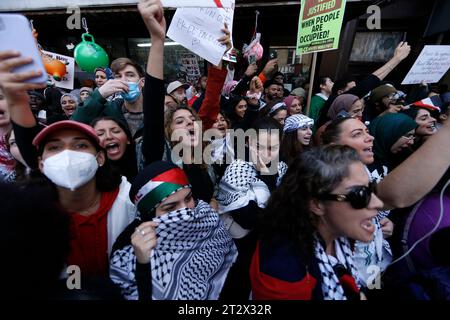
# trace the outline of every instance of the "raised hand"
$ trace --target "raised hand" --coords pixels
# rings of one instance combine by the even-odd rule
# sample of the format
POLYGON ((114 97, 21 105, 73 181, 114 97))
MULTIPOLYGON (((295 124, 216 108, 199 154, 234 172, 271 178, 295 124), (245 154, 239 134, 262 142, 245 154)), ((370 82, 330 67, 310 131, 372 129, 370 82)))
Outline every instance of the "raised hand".
POLYGON ((164 41, 166 33, 166 22, 162 5, 160 0, 140 0, 138 5, 138 9, 145 24, 151 36, 152 42, 156 40, 160 40, 164 41))
POLYGON ((230 30, 229 32, 228 26, 225 22, 224 24, 224 28, 220 30, 225 34, 225 35, 219 39, 218 40, 221 44, 225 45, 227 49, 225 50, 227 51, 231 49, 232 48, 230 30))
POLYGON ((13 107, 19 104, 28 104, 29 98, 27 91, 38 89, 45 88, 46 83, 29 83, 25 81, 41 76, 41 71, 32 71, 17 73, 11 71, 15 68, 29 64, 33 61, 31 57, 22 57, 19 52, 9 50, 0 52, 0 88, 2 89, 8 103, 9 107, 13 107))
POLYGON ((106 99, 108 97, 116 93, 123 92, 128 92, 129 88, 126 82, 123 81, 118 79, 112 79, 107 81, 104 85, 99 88, 98 90, 102 97, 106 99))
POLYGON ((405 59, 409 54, 411 50, 411 48, 408 44, 407 42, 400 42, 396 49, 394 53, 394 58, 398 58, 400 61, 405 59))

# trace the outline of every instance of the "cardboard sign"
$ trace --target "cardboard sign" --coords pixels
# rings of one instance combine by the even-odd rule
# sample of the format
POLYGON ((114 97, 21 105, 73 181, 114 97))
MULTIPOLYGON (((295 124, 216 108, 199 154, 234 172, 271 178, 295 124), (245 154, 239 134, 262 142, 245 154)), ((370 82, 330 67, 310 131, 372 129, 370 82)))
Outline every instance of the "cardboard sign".
POLYGON ((339 41, 343 18, 345 10, 346 0, 302 0, 299 21, 297 44, 297 54, 302 54, 329 50, 338 49, 339 41))
POLYGON ((424 48, 401 84, 418 84, 423 81, 427 83, 438 83, 440 80, 450 68, 450 45, 426 45, 424 48))
POLYGON ((56 59, 62 61, 66 66, 67 73, 62 77, 61 81, 55 81, 52 75, 48 75, 48 81, 55 85, 55 86, 60 88, 72 90, 74 87, 75 64, 74 59, 75 58, 55 53, 42 50, 42 53, 46 55, 52 59, 56 59))
POLYGON ((232 34, 232 30, 234 11, 234 5, 233 8, 179 8, 175 13, 168 31, 167 36, 204 59, 215 65, 219 64, 226 50, 226 46, 219 43, 218 40, 225 34, 220 30, 224 28, 224 23, 227 23, 229 29, 232 34))

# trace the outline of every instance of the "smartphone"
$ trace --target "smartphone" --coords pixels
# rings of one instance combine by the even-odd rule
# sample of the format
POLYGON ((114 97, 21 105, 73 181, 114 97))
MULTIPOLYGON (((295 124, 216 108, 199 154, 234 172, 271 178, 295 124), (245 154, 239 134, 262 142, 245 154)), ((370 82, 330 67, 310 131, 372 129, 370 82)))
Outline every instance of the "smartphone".
POLYGON ((249 55, 248 58, 249 65, 256 63, 256 56, 254 55, 249 55))
POLYGON ((44 67, 40 52, 37 46, 35 38, 33 37, 29 22, 23 15, 17 14, 0 14, 0 51, 11 50, 19 51, 22 57, 32 57, 33 61, 26 65, 13 69, 15 73, 31 71, 42 71, 42 76, 28 80, 25 82, 38 83, 42 83, 47 81, 48 77, 44 67))
POLYGON ((271 49, 269 54, 269 58, 270 60, 278 58, 277 57, 277 51, 272 49, 271 49))

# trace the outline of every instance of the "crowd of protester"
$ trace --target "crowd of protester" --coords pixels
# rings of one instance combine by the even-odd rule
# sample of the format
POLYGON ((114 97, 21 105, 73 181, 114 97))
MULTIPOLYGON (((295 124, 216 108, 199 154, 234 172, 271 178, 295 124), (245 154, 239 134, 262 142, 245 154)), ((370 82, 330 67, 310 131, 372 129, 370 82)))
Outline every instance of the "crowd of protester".
MULTIPOLYGON (((194 86, 178 81, 165 83, 163 70, 166 21, 160 0, 139 0, 138 9, 153 42, 145 68, 126 57, 118 58, 108 67, 94 70, 95 88, 83 87, 68 92, 27 81, 41 75, 36 71, 17 73, 15 69, 32 61, 13 50, 0 52, 0 212, 4 213, 2 246, 12 265, 3 264, 6 289, 15 297, 37 296, 58 299, 206 300, 273 300, 450 299, 450 190, 449 186, 450 146, 450 91, 423 83, 406 94, 384 80, 411 52, 409 44, 401 41, 389 62, 362 79, 321 77, 315 94, 308 105, 304 87, 285 90, 283 73, 277 71, 278 59, 269 60, 264 66, 249 63, 240 79, 233 77, 236 66, 224 60, 212 67, 194 86), (70 265, 80 267, 81 289, 68 289, 70 265), (23 237, 33 233, 31 247, 23 237), (40 264, 31 277, 28 270, 40 264)), ((231 49, 230 32, 225 24, 220 43, 231 49)))

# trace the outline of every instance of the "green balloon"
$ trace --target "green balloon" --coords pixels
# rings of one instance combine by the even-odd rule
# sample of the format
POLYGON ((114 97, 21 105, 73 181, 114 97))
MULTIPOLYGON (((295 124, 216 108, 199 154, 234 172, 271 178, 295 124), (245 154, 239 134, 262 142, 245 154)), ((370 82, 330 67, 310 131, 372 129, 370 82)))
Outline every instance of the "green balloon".
POLYGON ((94 72, 95 68, 101 67, 105 68, 109 66, 109 58, 106 52, 102 47, 95 43, 93 36, 88 33, 84 33, 82 36, 82 41, 75 48, 74 53, 74 57, 77 64, 83 71, 90 72, 94 72), (91 38, 91 40, 87 40, 87 36, 91 38))

